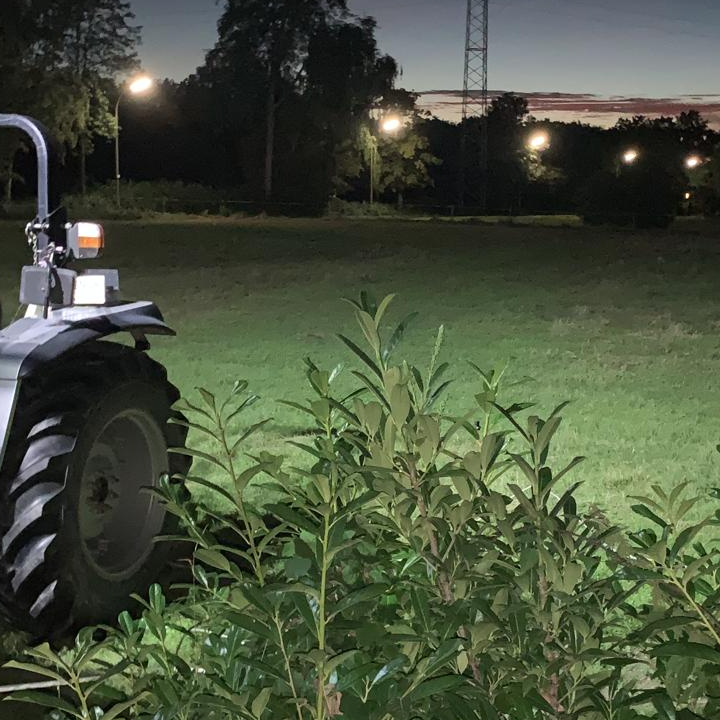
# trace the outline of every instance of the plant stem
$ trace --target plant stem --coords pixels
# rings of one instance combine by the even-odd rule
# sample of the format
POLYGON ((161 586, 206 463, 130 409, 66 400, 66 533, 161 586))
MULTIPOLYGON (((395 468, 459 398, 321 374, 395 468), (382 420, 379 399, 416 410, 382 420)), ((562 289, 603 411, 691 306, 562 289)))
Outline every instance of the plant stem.
MULTIPOLYGON (((428 522, 428 536, 431 552, 437 566, 439 586, 444 602, 449 605, 453 603, 455 599, 450 578, 444 567, 444 559, 440 551, 436 533, 432 525, 428 522)), ((428 512, 414 465, 409 467, 409 475, 412 486, 416 493, 418 509, 423 519, 428 520, 428 512)), ((468 663, 471 669, 475 683, 482 684, 482 673, 476 659, 472 653, 468 652, 468 663)), ((458 630, 459 636, 469 641, 471 636, 466 627, 462 625, 458 630)))
MULTIPOLYGON (((543 531, 541 519, 543 508, 541 493, 540 472, 540 465, 533 448, 534 467, 533 500, 537 515, 535 522, 536 536, 536 544, 539 551, 543 544, 543 531)), ((553 673, 549 678, 546 688, 541 691, 541 695, 553 709, 557 718, 564 710, 559 698, 560 692, 560 679, 558 673, 553 673)), ((550 588, 545 570, 541 559, 538 570, 538 617, 544 612, 549 600, 550 588)), ((555 638, 555 631, 552 625, 552 621, 548 620, 545 630, 546 634, 545 640, 546 648, 544 652, 546 661, 551 664, 558 659, 558 654, 549 649, 555 638)))
POLYGON ((254 567, 258 582, 262 587, 265 583, 264 574, 261 562, 261 557, 256 545, 254 533, 248 518, 243 499, 242 493, 237 490, 237 475, 234 465, 234 459, 227 441, 227 431, 221 414, 215 409, 216 424, 220 433, 222 447, 227 461, 227 469, 236 491, 237 508, 247 532, 249 548, 252 554, 254 562, 254 567))
POLYGON ((416 495, 418 510, 422 518, 427 521, 426 525, 431 553, 438 573, 438 581, 443 600, 447 604, 451 604, 454 600, 451 583, 447 573, 444 567, 443 559, 439 549, 439 545, 435 531, 429 521, 427 506, 421 490, 419 481, 414 466, 409 466, 409 478, 416 495))
POLYGON ((330 516, 328 511, 324 519, 324 530, 322 544, 323 550, 322 557, 321 578, 319 598, 318 623, 318 648, 323 654, 322 658, 317 666, 317 683, 318 681, 316 704, 316 720, 322 720, 325 716, 325 668, 326 630, 326 619, 325 615, 326 605, 327 577, 328 566, 327 561, 330 527, 330 516))
POLYGON ((720 636, 712 624, 708 619, 702 607, 697 604, 697 603, 687 590, 683 583, 672 572, 671 579, 674 585, 679 589, 698 615, 703 623, 710 633, 719 647, 720 647, 720 636))
POLYGON ((83 720, 92 720, 84 691, 83 691, 79 676, 75 672, 71 672, 71 681, 72 687, 80 702, 83 720))
POLYGON ((283 637, 283 628, 276 613, 274 616, 274 620, 278 633, 281 652, 283 656, 286 670, 288 677, 288 683, 295 703, 298 719, 299 720, 303 720, 303 714, 299 702, 299 700, 292 673, 289 657, 285 645, 283 637))

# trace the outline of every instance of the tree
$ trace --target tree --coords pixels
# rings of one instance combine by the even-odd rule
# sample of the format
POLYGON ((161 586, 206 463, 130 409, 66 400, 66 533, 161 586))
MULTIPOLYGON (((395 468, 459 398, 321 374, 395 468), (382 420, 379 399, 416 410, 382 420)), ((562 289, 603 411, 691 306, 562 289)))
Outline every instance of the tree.
POLYGON ((715 147, 708 163, 700 169, 702 176, 699 180, 698 185, 694 192, 693 205, 699 208, 707 215, 716 215, 720 214, 720 144, 717 144, 715 147))
POLYGON ((396 136, 381 135, 378 144, 378 174, 377 187, 379 194, 389 191, 396 195, 398 207, 403 207, 404 195, 409 189, 424 188, 432 183, 428 167, 440 165, 442 161, 430 152, 428 139, 425 134, 421 118, 416 114, 396 136))
MULTIPOLYGON (((509 210, 519 202, 523 186, 528 180, 527 153, 525 143, 526 131, 523 124, 528 114, 528 104, 526 99, 510 93, 506 93, 494 99, 490 106, 487 119, 488 131, 488 205, 497 209, 509 210)), ((480 157, 479 147, 473 149, 474 155, 480 157)))
POLYGON ((268 13, 280 11, 287 3, 262 4, 262 13, 246 0, 228 3, 221 25, 221 36, 214 49, 207 54, 205 63, 180 89, 180 102, 186 122, 193 125, 196 142, 208 149, 207 167, 212 167, 212 182, 241 187, 252 197, 322 206, 331 192, 345 192, 363 169, 361 131, 371 109, 388 102, 398 72, 395 60, 379 51, 375 35, 376 23, 372 18, 358 17, 345 11, 344 2, 315 2, 317 13, 313 14, 310 3, 294 4, 283 14, 284 21, 297 23, 300 11, 312 19, 295 29, 293 51, 276 76, 274 90, 268 80, 273 71, 264 39, 268 13), (225 153, 218 158, 217 147, 223 146, 225 153), (275 102, 269 103, 269 90, 275 102))
MULTIPOLYGON (((19 112, 36 116, 46 124, 61 143, 80 154, 82 188, 86 186, 85 158, 93 150, 93 136, 111 137, 115 131, 110 98, 116 91, 115 80, 138 64, 135 49, 139 40, 139 29, 131 24, 134 17, 126 0, 5 0, 0 9, 0 106, 4 112, 19 112)), ((0 141, 0 173, 5 183, 5 198, 11 196, 15 156, 24 143, 20 136, 11 135, 0 141)))
POLYGON ((663 162, 658 163, 655 157, 646 157, 631 166, 622 167, 619 171, 601 170, 587 180, 580 192, 580 210, 587 223, 609 223, 639 227, 668 227, 677 213, 683 185, 681 173, 669 171, 663 162))
POLYGON ((55 111, 64 116, 61 139, 72 150, 77 150, 80 157, 81 188, 84 194, 86 188, 86 158, 93 151, 93 137, 113 137, 116 131, 111 97, 117 92, 116 86, 117 78, 139 66, 136 50, 140 40, 140 28, 133 25, 135 17, 127 0, 57 0, 50 3, 40 19, 40 32, 46 39, 42 60, 46 71, 55 75, 55 82, 63 87, 62 97, 56 104, 55 111))
POLYGON ((258 86, 257 73, 265 84, 265 105, 264 114, 265 136, 264 165, 264 195, 266 200, 272 199, 277 121, 277 112, 282 103, 301 87, 305 78, 305 63, 311 38, 323 27, 342 17, 347 12, 346 0, 228 0, 218 27, 220 36, 216 46, 209 56, 207 65, 227 71, 241 81, 245 75, 256 74, 253 85, 258 86), (245 67, 237 62, 240 58, 248 62, 247 71, 245 67))
MULTIPOLYGON (((27 112, 32 106, 37 98, 35 87, 36 78, 31 78, 33 63, 33 42, 37 32, 38 3, 30 0, 6 0, 0 8, 0 112, 6 113, 17 112, 27 112)), ((23 137, 18 133, 5 130, 0 135, 0 179, 4 186, 3 196, 6 202, 11 201, 13 182, 20 177, 15 173, 15 158, 17 153, 23 146, 23 137)))
MULTIPOLYGON (((315 141, 324 148, 324 156, 329 166, 328 179, 333 190, 342 194, 350 189, 349 181, 359 176, 366 164, 363 160, 363 150, 367 145, 369 112, 375 107, 387 107, 397 94, 393 89, 398 70, 396 60, 379 52, 375 35, 376 23, 373 18, 366 17, 320 26, 310 41, 306 66, 306 103, 315 131, 315 141)), ((415 103, 407 103, 407 111, 412 111, 415 103)))

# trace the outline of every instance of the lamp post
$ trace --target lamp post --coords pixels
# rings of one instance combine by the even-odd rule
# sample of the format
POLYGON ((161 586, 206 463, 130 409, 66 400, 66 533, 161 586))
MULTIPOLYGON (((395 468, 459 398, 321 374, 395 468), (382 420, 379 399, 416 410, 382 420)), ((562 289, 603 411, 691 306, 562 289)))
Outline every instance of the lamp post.
MULTIPOLYGON (((378 139, 372 134, 371 139, 370 170, 370 205, 374 204, 375 196, 376 172, 378 153, 378 139)), ((387 136, 392 136, 399 132, 404 124, 402 119, 398 116, 388 116, 381 120, 379 126, 381 133, 387 136)))
POLYGON ((119 111, 121 102, 126 94, 137 96, 147 93, 153 86, 154 82, 148 75, 142 75, 135 78, 123 87, 118 97, 115 107, 115 165, 116 187, 116 202, 118 207, 121 207, 121 183, 120 160, 120 132, 119 111))
POLYGON ((371 139, 370 173, 370 205, 374 205, 375 172, 375 170, 377 151, 377 139, 373 136, 371 139))
MULTIPOLYGON (((531 161, 535 162, 540 166, 542 162, 542 154, 551 148, 551 138, 547 131, 541 129, 533 132, 526 138, 526 147, 530 152, 530 157, 531 161)), ((517 179, 514 184, 517 196, 517 208, 519 213, 523 205, 523 198, 522 185, 517 179)), ((511 207, 511 212, 515 211, 511 207)))

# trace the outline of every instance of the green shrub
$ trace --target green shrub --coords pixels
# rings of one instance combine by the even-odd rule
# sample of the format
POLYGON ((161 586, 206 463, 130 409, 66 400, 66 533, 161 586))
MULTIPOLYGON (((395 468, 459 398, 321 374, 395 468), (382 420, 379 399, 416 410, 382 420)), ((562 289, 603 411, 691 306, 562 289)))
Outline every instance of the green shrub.
POLYGON ((37 212, 37 205, 33 202, 22 201, 24 202, 0 203, 0 220, 23 220, 27 221, 35 216, 37 212))
POLYGON ((160 180, 162 181, 123 182, 121 186, 121 207, 117 205, 116 186, 114 182, 92 188, 85 196, 79 195, 65 196, 64 201, 71 217, 121 217, 136 218, 145 213, 152 213, 229 214, 226 205, 228 191, 220 191, 197 184, 160 180))
POLYGON ((409 214, 408 213, 399 211, 395 206, 377 202, 371 204, 363 202, 351 202, 334 197, 329 200, 326 213, 328 216, 343 217, 375 217, 379 218, 396 217, 409 214))
POLYGON ((698 498, 687 497, 688 487, 633 500, 633 510, 648 526, 631 534, 611 524, 600 510, 577 508, 575 471, 582 457, 556 469, 551 455, 564 404, 542 419, 525 403, 507 404, 503 371, 477 372, 477 387, 467 389, 473 405, 461 417, 448 417, 441 408, 450 365, 441 360, 443 330, 439 332, 426 369, 394 358, 410 317, 385 334, 389 297, 378 305, 365 294, 353 307, 365 343, 340 336, 359 363, 352 373, 358 388, 350 394, 339 392, 342 365, 330 370, 306 361, 310 399, 289 403, 313 425, 303 442, 294 442, 309 458, 302 467, 285 467, 284 459, 264 453, 243 457, 244 442, 263 424, 243 425, 243 413, 258 401, 241 382, 223 402, 206 391, 180 405, 197 437, 204 436, 215 450, 188 450, 199 462, 182 487, 166 481, 161 492, 170 510, 183 520, 192 554, 192 578, 182 599, 169 603, 158 586, 151 590, 140 618, 124 613, 102 643, 86 630, 71 651, 56 656, 47 645, 31 652, 21 666, 67 686, 64 694, 19 693, 17 699, 39 702, 73 718, 316 720, 341 716, 350 720, 569 720, 706 719, 720 717, 720 627, 720 557, 713 531, 719 523, 720 511, 700 522, 690 521, 698 498), (248 504, 248 488, 260 481, 269 500, 263 512, 248 504), (188 501, 185 488, 204 490, 188 501), (219 514, 217 497, 228 512, 219 514))

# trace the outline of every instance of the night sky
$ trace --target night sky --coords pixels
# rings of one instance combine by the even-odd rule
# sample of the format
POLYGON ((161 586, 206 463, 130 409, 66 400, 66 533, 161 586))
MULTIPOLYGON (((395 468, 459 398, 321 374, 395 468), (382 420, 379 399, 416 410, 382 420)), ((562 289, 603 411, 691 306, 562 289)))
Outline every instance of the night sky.
MULTIPOLYGON (((527 92, 536 116, 576 117, 606 124, 622 114, 672 112, 690 103, 720 120, 720 0, 491 0, 490 79, 491 89, 527 92)), ((457 89, 461 88, 466 0, 350 0, 351 10, 378 18, 380 47, 394 56, 404 69, 400 85, 418 91, 442 91, 425 97, 424 104, 439 114, 452 118, 457 112, 457 89)), ((181 79, 193 71, 215 39, 215 24, 222 8, 215 0, 131 0, 140 24, 144 25, 142 56, 146 69, 156 75, 181 79)))

